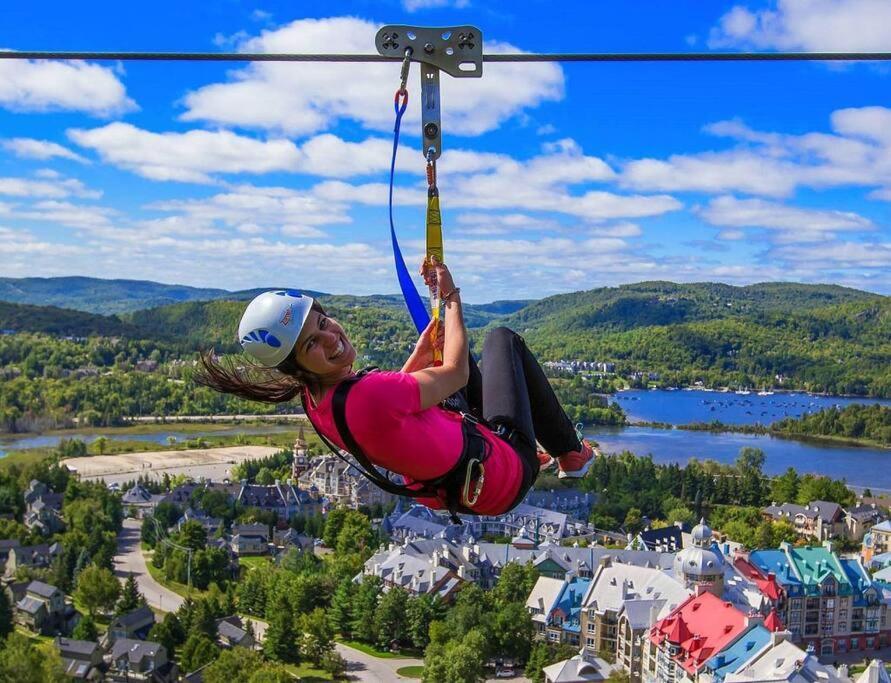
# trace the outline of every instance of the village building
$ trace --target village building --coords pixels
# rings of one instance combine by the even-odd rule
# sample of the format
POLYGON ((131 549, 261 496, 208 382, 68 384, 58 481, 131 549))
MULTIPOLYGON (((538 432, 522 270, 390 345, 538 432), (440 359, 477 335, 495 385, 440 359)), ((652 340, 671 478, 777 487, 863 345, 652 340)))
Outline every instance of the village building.
POLYGON ((63 495, 50 491, 44 483, 33 479, 24 495, 24 499, 26 508, 23 517, 23 523, 30 531, 46 536, 63 530, 65 526, 61 514, 63 495))
POLYGON ((236 524, 232 526, 229 545, 231 552, 238 556, 267 554, 269 550, 269 533, 267 525, 256 523, 250 524, 236 524))
POLYGON ((333 454, 329 454, 312 458, 298 480, 301 489, 306 490, 314 501, 324 501, 326 509, 341 506, 357 509, 362 506, 372 507, 377 504, 388 505, 393 499, 393 495, 372 484, 357 468, 333 454))
POLYGON ((841 558, 831 550, 831 543, 818 547, 797 547, 784 543, 776 550, 757 550, 750 553, 746 561, 759 572, 761 578, 776 582, 782 589, 774 602, 781 622, 790 631, 795 642, 812 647, 818 655, 826 656, 858 650, 873 650, 891 644, 891 629, 887 620, 888 600, 881 586, 875 583, 858 559, 841 558))
POLYGON ((111 647, 118 639, 145 640, 155 623, 155 615, 148 606, 142 606, 136 609, 116 617, 111 621, 103 638, 102 643, 105 648, 111 647))
POLYGON ((80 614, 70 605, 66 603, 64 594, 55 586, 39 581, 31 581, 27 586, 25 594, 21 599, 16 602, 15 622, 35 633, 46 635, 70 632, 80 619, 80 614))
POLYGON ((806 505, 801 505, 786 503, 779 505, 775 502, 761 511, 765 519, 773 521, 786 521, 793 525, 797 533, 805 537, 821 542, 845 535, 846 530, 844 510, 837 503, 825 501, 812 501, 806 505))
POLYGON ((44 568, 49 567, 53 559, 63 550, 58 542, 51 544, 41 544, 30 546, 14 546, 9 549, 5 569, 5 576, 14 577, 18 569, 25 567, 44 568))
POLYGON ((243 647, 249 649, 253 649, 256 644, 255 638, 245 627, 240 617, 235 615, 220 619, 217 623, 217 643, 224 648, 243 647))
POLYGON ((125 511, 131 510, 135 512, 136 517, 141 518, 153 513, 158 504, 166 500, 167 494, 151 494, 142 484, 137 483, 122 495, 121 502, 125 511))
POLYGON ((889 520, 885 510, 874 503, 868 504, 860 504, 856 506, 845 509, 845 515, 846 537, 855 541, 862 541, 865 535, 876 525, 889 520))
POLYGON ((101 680, 103 667, 102 651, 97 642, 92 641, 76 640, 57 636, 54 640, 54 645, 60 656, 62 663, 62 668, 66 676, 78 680, 101 680))
POLYGON ((122 638, 115 641, 110 653, 107 680, 118 683, 148 682, 153 683, 171 683, 177 679, 177 667, 168 658, 167 650, 163 645, 154 642, 122 638))
POLYGON ((865 564, 870 565, 874 557, 891 553, 891 521, 887 520, 879 523, 871 527, 869 531, 864 535, 862 545, 861 556, 865 564))

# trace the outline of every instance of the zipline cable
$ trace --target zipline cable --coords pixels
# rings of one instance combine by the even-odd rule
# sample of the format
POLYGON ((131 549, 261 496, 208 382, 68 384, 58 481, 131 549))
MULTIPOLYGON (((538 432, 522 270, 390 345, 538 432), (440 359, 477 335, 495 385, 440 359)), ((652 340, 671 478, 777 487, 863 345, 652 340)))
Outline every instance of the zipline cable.
MULTIPOLYGON (((564 53, 542 54, 528 53, 506 54, 484 54, 481 61, 490 63, 529 62, 713 62, 758 61, 891 61, 891 52, 815 52, 729 53, 693 52, 687 53, 564 53)), ((269 62, 340 62, 399 63, 400 59, 380 55, 360 54, 228 53, 172 52, 99 52, 77 51, 0 51, 0 60, 49 60, 186 61, 269 62)))

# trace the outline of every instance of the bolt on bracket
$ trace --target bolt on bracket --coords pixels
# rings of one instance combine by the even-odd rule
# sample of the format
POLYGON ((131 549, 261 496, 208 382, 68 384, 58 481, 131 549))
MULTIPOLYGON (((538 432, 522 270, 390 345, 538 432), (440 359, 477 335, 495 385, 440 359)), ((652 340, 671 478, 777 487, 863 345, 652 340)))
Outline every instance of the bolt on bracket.
POLYGON ((379 29, 375 39, 376 48, 381 55, 402 59, 410 49, 410 60, 421 62, 422 153, 426 159, 439 159, 442 149, 441 101, 440 96, 440 70, 456 78, 478 78, 482 76, 483 55, 481 30, 472 26, 443 27, 439 28, 389 25, 379 29))

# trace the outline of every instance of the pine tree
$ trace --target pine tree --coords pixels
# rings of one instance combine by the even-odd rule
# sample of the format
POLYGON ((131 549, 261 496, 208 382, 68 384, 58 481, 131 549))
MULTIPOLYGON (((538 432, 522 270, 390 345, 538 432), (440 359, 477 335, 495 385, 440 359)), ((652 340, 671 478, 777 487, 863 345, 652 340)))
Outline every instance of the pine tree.
POLYGON ((263 645, 263 654, 268 659, 285 662, 292 662, 296 660, 297 647, 296 636, 294 629, 294 616, 285 596, 281 595, 276 599, 263 645))
POLYGON ((333 630, 337 633, 346 637, 350 637, 352 633, 351 624, 352 620, 353 585, 351 580, 344 580, 337 588, 333 596, 331 606, 328 612, 329 621, 333 630))
POLYGON ((120 598, 116 607, 116 613, 120 615, 134 610, 146 604, 145 598, 140 592, 134 575, 131 572, 124 584, 120 598))
POLYGON ((0 584, 0 640, 4 639, 13 629, 13 616, 11 602, 9 595, 4 587, 0 584))

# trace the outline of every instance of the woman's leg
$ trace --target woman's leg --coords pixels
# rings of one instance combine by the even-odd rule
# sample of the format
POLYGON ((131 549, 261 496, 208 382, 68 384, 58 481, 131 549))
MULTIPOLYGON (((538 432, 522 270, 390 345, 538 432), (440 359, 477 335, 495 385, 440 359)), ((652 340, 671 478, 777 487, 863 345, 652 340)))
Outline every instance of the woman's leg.
POLYGON ((536 439, 550 455, 556 456, 580 449, 581 445, 572 423, 560 404, 540 366, 519 335, 504 326, 491 331, 485 340, 482 357, 482 383, 483 413, 486 420, 497 425, 507 425, 521 433, 531 448, 534 457, 536 439))

